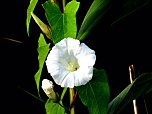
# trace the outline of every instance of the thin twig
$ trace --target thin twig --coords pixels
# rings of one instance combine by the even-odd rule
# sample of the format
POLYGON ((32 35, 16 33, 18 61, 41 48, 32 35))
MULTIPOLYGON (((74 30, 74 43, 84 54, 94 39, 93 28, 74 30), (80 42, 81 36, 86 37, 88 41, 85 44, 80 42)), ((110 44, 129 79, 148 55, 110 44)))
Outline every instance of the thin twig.
POLYGON ((146 112, 146 114, 148 114, 147 104, 146 103, 145 98, 143 98, 144 103, 146 112))
MULTIPOLYGON (((135 77, 134 76, 134 66, 132 65, 130 65, 129 68, 130 81, 132 83, 135 77)), ((138 114, 136 102, 135 98, 133 101, 134 114, 138 114)))
POLYGON ((2 38, 2 39, 10 41, 17 43, 24 43, 18 40, 16 40, 9 38, 2 38))

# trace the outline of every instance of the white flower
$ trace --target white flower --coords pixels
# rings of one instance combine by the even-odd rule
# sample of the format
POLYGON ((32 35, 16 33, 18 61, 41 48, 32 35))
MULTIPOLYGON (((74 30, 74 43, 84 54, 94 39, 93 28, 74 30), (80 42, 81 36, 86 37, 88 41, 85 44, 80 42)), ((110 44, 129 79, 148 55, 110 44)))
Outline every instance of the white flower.
POLYGON ((53 100, 56 100, 56 95, 53 89, 54 88, 53 83, 53 82, 47 79, 43 79, 42 82, 42 86, 41 86, 43 90, 46 94, 47 96, 53 100))
POLYGON ((77 86, 84 85, 92 79, 93 73, 93 65, 95 64, 96 58, 95 51, 91 49, 86 45, 83 43, 80 44, 80 41, 76 39, 70 38, 64 38, 64 39, 57 43, 55 45, 52 49, 48 55, 46 62, 47 69, 50 74, 56 83, 57 84, 62 86, 60 87, 65 87, 74 88, 74 86, 77 86))

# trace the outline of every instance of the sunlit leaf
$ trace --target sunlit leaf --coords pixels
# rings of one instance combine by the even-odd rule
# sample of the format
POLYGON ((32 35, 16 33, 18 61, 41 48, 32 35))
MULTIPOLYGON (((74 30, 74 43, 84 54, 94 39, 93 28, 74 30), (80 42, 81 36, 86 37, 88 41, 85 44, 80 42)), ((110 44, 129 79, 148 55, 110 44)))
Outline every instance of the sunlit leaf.
POLYGON ((76 15, 77 9, 78 11, 79 5, 81 3, 74 1, 72 1, 68 3, 65 8, 64 13, 64 24, 67 26, 64 26, 64 36, 65 38, 68 37, 76 38, 77 30, 76 15))
POLYGON ((108 112, 108 114, 118 114, 128 103, 137 98, 145 94, 146 94, 152 90, 152 72, 150 73, 144 73, 138 77, 133 81, 134 82, 130 84, 117 96, 109 103, 108 112))
POLYGON ((88 107, 89 113, 90 114, 107 114, 108 105, 110 93, 109 87, 107 79, 107 76, 104 70, 100 70, 94 69, 94 74, 92 80, 85 85, 83 86, 81 86, 77 88, 79 96, 83 104, 88 107))
POLYGON ((26 24, 27 32, 29 36, 29 27, 31 19, 31 12, 33 12, 35 8, 38 1, 39 0, 30 0, 30 3, 27 10, 26 24))
POLYGON ((76 38, 77 31, 76 18, 76 13, 78 9, 79 5, 79 2, 73 1, 72 1, 68 3, 67 4, 65 8, 64 13, 61 12, 59 7, 54 3, 52 3, 49 1, 51 0, 47 1, 43 4, 44 10, 45 8, 46 17, 48 21, 52 31, 52 39, 54 43, 54 44, 58 42, 63 39, 63 38, 68 37, 76 38))
POLYGON ((65 110, 60 104, 56 103, 49 99, 48 99, 46 103, 45 104, 46 114, 65 114, 65 110))
POLYGON ((109 9, 110 5, 109 4, 111 0, 94 0, 87 13, 82 23, 79 32, 78 30, 78 34, 77 39, 82 40, 87 37, 87 36, 99 21, 105 14, 109 9))
POLYGON ((39 95, 39 85, 41 74, 45 60, 50 49, 49 48, 50 44, 48 44, 46 43, 43 35, 41 34, 39 38, 38 44, 39 42, 38 47, 37 51, 38 49, 38 54, 39 68, 37 72, 34 77, 36 82, 38 93, 39 95))

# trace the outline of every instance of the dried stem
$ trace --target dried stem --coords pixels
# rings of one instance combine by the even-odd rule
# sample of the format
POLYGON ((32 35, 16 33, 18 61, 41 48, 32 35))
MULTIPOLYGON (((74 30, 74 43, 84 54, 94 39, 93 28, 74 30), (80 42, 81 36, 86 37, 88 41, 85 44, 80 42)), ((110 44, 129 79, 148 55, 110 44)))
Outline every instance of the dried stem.
MULTIPOLYGON (((134 74, 134 66, 132 65, 130 65, 129 68, 130 81, 132 83, 135 77, 134 74)), ((134 114, 138 114, 136 102, 136 100, 133 100, 133 102, 134 114)))

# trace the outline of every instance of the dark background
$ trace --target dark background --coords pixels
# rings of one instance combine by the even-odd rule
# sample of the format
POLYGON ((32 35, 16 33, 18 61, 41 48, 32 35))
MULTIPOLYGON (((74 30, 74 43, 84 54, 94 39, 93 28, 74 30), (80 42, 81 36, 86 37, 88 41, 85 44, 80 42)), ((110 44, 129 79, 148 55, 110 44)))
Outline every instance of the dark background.
MULTIPOLYGON (((31 21, 30 37, 27 36, 26 29, 26 12, 29 2, 25 1, 17 0, 9 0, 0 2, 0 65, 0 90, 1 100, 0 105, 2 110, 0 110, 2 113, 27 114, 44 114, 45 112, 43 103, 30 96, 17 87, 21 87, 26 90, 34 94, 38 94, 37 93, 35 86, 34 76, 36 72, 38 67, 37 54, 37 41, 40 31, 38 27, 32 19, 32 23, 31 21), (7 38, 19 41, 19 42, 10 41, 7 38)), ((152 10, 151 3, 145 7, 139 10, 120 21, 113 26, 110 25, 111 21, 111 15, 115 16, 121 10, 116 8, 114 14, 109 11, 105 17, 96 26, 89 35, 83 42, 87 43, 88 46, 96 51, 97 59, 95 66, 96 68, 100 69, 102 68, 106 70, 108 78, 111 91, 111 100, 120 92, 130 83, 129 78, 129 74, 128 69, 129 65, 133 64, 135 68, 136 73, 139 74, 146 72, 152 71, 152 58, 151 54, 152 46, 151 40, 152 36, 152 10)), ((87 3, 82 1, 79 9, 77 15, 78 29, 87 11, 93 0, 88 0, 87 3)), ((44 3, 44 0, 39 2, 35 11, 38 17, 45 21, 46 21, 42 14, 45 14, 40 4, 44 3)), ((124 110, 121 114, 133 114, 132 103, 130 103, 124 110)), ((143 104, 143 100, 139 99, 138 103, 140 112, 138 114, 145 114, 145 109, 143 104)), ((77 102, 79 106, 75 108, 80 108, 81 113, 87 113, 87 109, 85 109, 77 97, 77 102)), ((48 75, 45 66, 44 68, 44 75, 48 75)), ((151 103, 149 94, 147 102, 151 103)), ((149 110, 151 105, 148 105, 149 110)))

